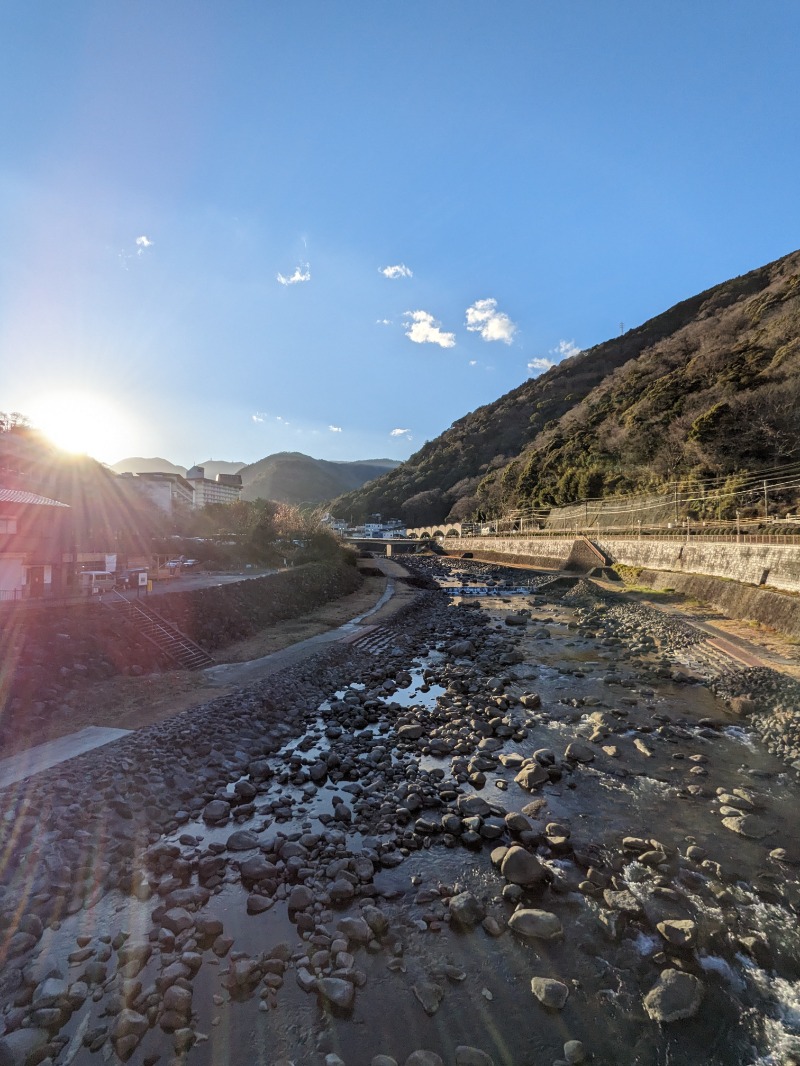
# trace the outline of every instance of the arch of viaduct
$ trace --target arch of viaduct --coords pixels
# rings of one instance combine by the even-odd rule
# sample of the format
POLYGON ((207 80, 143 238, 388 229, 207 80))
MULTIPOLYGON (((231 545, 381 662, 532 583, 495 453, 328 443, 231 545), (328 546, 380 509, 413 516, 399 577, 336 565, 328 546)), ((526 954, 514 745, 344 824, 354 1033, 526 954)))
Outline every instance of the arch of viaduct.
POLYGON ((459 521, 455 523, 451 522, 423 527, 408 528, 406 532, 406 536, 411 539, 421 539, 425 537, 435 538, 440 537, 462 536, 462 525, 459 521))

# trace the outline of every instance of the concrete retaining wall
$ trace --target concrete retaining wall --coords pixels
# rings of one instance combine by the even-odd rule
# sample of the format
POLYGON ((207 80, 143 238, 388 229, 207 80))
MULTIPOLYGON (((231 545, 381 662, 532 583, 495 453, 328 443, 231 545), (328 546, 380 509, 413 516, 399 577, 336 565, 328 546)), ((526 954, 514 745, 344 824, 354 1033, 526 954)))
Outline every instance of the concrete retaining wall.
POLYGON ((800 598, 713 577, 664 571, 642 570, 637 579, 637 584, 659 590, 672 589, 687 596, 710 604, 728 617, 760 622, 786 635, 800 639, 800 598))
POLYGON ((494 537, 461 537, 455 544, 445 543, 446 550, 457 554, 466 551, 472 552, 477 556, 504 559, 514 562, 523 562, 535 567, 541 567, 547 569, 560 569, 565 565, 575 541, 575 537, 561 538, 550 538, 494 537))
POLYGON ((639 539, 598 538, 596 543, 616 562, 653 569, 715 576, 755 585, 765 585, 785 591, 800 592, 800 545, 772 545, 694 540, 645 538, 639 539))
MULTIPOLYGON (((598 538, 594 541, 614 562, 656 570, 669 570, 679 573, 711 575, 755 585, 764 585, 784 591, 800 592, 800 545, 773 545, 693 540, 648 537, 644 538, 598 538)), ((576 542, 574 538, 544 537, 533 538, 517 537, 461 537, 458 543, 458 550, 520 562, 527 561, 533 566, 564 568, 576 542)))

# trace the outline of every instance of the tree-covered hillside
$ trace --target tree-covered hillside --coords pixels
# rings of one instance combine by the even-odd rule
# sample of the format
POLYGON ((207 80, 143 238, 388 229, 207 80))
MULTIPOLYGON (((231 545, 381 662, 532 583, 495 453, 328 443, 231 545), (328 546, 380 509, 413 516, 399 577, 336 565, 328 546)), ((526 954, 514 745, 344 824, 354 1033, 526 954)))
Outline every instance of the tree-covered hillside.
POLYGON ((412 525, 467 518, 478 512, 497 513, 511 507, 560 505, 581 499, 655 488, 679 477, 709 477, 776 466, 800 458, 800 251, 682 302, 639 327, 573 357, 461 419, 392 472, 334 502, 334 513, 362 517, 373 512, 399 516, 412 525))

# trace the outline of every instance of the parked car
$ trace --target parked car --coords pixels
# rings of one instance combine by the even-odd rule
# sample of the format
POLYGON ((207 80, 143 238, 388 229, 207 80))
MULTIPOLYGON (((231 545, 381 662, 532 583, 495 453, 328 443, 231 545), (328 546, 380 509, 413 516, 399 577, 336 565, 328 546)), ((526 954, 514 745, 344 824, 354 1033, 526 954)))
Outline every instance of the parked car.
POLYGON ((89 596, 112 590, 116 587, 117 580, 114 574, 106 571, 84 571, 79 576, 79 587, 81 592, 89 596))
POLYGON ((117 576, 117 587, 123 589, 131 589, 139 586, 140 579, 138 575, 143 574, 147 577, 148 573, 147 568, 133 568, 122 571, 117 576))

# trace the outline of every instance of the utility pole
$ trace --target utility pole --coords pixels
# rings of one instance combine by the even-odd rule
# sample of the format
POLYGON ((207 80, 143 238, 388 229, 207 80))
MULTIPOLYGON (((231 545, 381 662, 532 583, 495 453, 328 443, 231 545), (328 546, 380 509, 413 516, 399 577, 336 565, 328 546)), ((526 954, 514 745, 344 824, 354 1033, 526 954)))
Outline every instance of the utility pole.
POLYGON ((767 486, 767 482, 765 479, 763 483, 764 499, 764 517, 766 521, 768 518, 768 507, 767 486))
POLYGON ((738 508, 736 511, 737 535, 737 544, 740 540, 740 512, 738 508))

